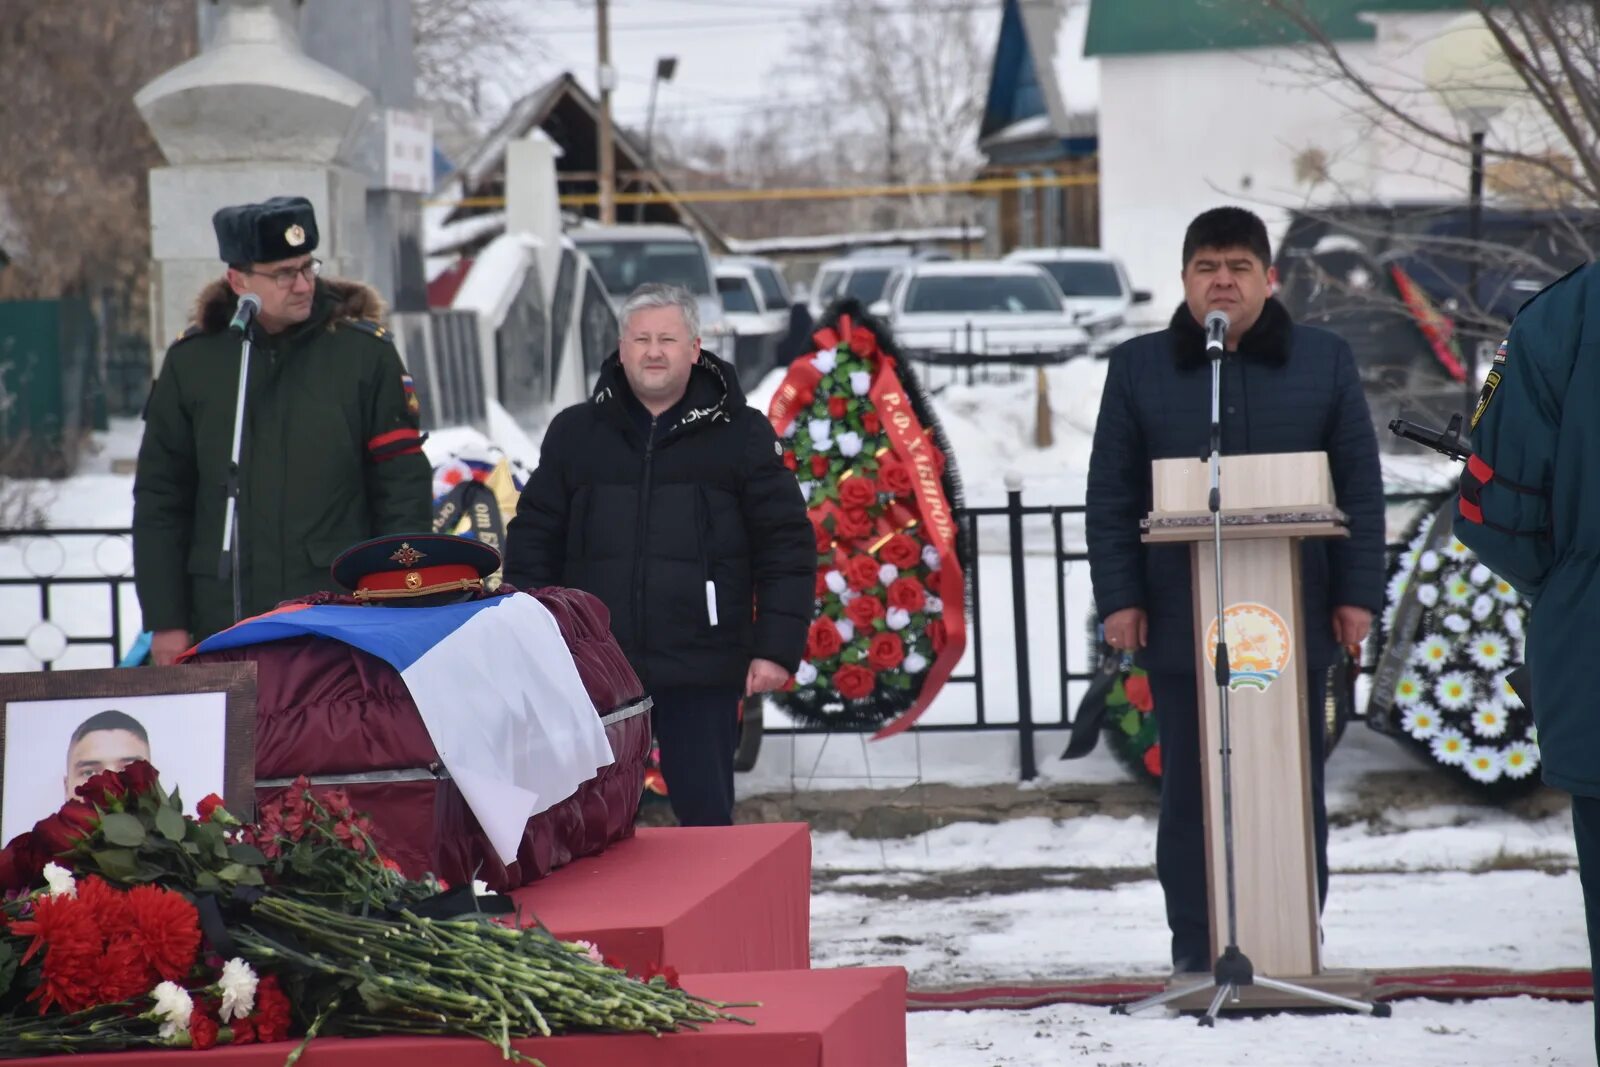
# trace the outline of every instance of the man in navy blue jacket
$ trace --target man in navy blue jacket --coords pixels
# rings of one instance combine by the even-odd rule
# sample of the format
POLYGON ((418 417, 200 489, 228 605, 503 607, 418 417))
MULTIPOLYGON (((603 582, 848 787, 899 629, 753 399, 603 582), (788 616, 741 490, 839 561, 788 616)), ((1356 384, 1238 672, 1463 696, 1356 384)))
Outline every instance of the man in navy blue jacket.
POLYGON ((1325 901, 1327 825, 1323 786, 1325 676, 1343 647, 1361 644, 1383 599, 1384 499, 1376 436, 1349 346, 1330 331, 1294 324, 1271 292, 1276 282, 1267 234, 1261 219, 1243 209, 1225 206, 1200 214, 1189 226, 1182 251, 1185 298, 1166 329, 1130 340, 1111 353, 1088 473, 1086 531, 1095 599, 1109 645, 1129 653, 1149 672, 1162 756, 1162 790, 1156 865, 1165 896, 1175 968, 1185 971, 1211 970, 1199 740, 1199 717, 1189 547, 1142 545, 1139 522, 1152 508, 1151 463, 1158 459, 1199 457, 1209 452, 1210 374, 1201 322, 1214 308, 1227 312, 1231 322, 1222 369, 1222 454, 1327 452, 1339 507, 1349 516, 1349 539, 1306 540, 1302 552, 1305 669, 1319 896, 1325 901))

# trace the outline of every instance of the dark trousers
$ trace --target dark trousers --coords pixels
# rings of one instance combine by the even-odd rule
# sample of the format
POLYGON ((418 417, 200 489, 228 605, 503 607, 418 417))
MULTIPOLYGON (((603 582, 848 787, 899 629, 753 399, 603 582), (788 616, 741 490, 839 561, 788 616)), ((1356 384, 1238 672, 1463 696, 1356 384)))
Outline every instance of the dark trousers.
MULTIPOLYGON (((1165 897, 1174 964, 1182 970, 1209 971, 1213 961, 1209 929, 1209 905, 1205 855, 1206 849, 1200 750, 1198 693, 1195 674, 1151 674, 1149 678, 1158 725, 1162 774, 1157 843, 1157 872, 1165 897)), ((1325 723, 1323 709, 1327 671, 1314 669, 1306 681, 1313 816, 1319 903, 1325 902, 1328 884, 1327 847, 1328 832, 1324 788, 1325 723)), ((1218 930, 1219 951, 1228 936, 1225 930, 1218 930)))
POLYGON ((660 767, 677 823, 684 826, 732 825, 734 804, 733 761, 738 739, 738 710, 741 693, 733 688, 675 687, 653 692, 652 724, 660 753, 660 767))
MULTIPOLYGON (((1596 1010, 1600 1012, 1600 798, 1574 795, 1572 803, 1572 812, 1581 886, 1583 894, 1591 958, 1592 981, 1594 985, 1596 1010)), ((1600 1061, 1600 1020, 1597 1020, 1595 1037, 1597 1061, 1600 1061)))

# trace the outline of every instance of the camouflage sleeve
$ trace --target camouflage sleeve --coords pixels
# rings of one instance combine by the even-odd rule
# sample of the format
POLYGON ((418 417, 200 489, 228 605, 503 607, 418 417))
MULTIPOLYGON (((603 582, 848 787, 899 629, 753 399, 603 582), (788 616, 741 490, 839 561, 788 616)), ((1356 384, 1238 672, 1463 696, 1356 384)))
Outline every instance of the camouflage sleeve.
POLYGON ((196 484, 198 476, 192 426, 182 404, 178 370, 170 353, 158 378, 154 383, 146 406, 144 430, 136 465, 132 530, 136 589, 146 630, 191 630, 187 564, 193 525, 196 484))
POLYGON ((432 528, 432 470, 422 448, 426 436, 419 431, 420 411, 412 381, 393 346, 385 343, 379 353, 377 371, 369 386, 367 424, 364 428, 366 489, 373 525, 371 535, 425 531, 432 528))
POLYGON ((1536 597, 1544 586, 1554 560, 1551 520, 1555 468, 1564 394, 1576 352, 1562 317, 1577 313, 1559 284, 1525 307, 1495 357, 1472 417, 1470 442, 1473 453, 1460 480, 1455 527, 1457 538, 1473 550, 1484 564, 1527 596, 1536 597))

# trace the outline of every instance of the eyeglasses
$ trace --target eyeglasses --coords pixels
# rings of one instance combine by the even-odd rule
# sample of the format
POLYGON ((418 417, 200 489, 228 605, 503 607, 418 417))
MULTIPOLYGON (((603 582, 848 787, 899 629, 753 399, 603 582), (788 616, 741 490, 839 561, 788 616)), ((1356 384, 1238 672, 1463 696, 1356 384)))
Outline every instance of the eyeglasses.
POLYGON ((310 283, 321 274, 322 260, 313 258, 299 268, 287 268, 269 272, 264 272, 246 269, 243 273, 256 275, 270 279, 280 289, 289 289, 297 279, 302 277, 310 283))

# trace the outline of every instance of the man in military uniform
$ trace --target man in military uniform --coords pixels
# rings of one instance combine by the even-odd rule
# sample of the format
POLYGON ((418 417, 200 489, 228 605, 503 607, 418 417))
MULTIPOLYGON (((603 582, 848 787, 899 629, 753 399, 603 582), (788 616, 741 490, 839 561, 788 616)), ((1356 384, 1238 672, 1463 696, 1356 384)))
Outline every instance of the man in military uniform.
POLYGON ((382 298, 360 283, 319 278, 317 223, 309 200, 283 196, 262 203, 223 208, 212 219, 227 274, 201 291, 190 329, 169 349, 147 405, 135 480, 133 534, 136 584, 155 664, 169 664, 190 644, 233 623, 232 579, 221 572, 224 516, 241 359, 241 338, 228 327, 243 294, 253 294, 261 303, 253 324, 239 467, 238 527, 243 615, 250 616, 319 589, 333 589, 328 566, 347 545, 381 534, 429 528, 431 520, 431 469, 423 453, 414 388, 380 319, 382 298))
POLYGON ((1553 284, 1522 307, 1495 357, 1472 418, 1471 457, 1461 479, 1454 535, 1475 551, 1482 562, 1531 601, 1526 637, 1532 708, 1545 783, 1573 794, 1572 813, 1592 961, 1600 979, 1600 708, 1595 707, 1593 665, 1600 657, 1600 498, 1593 479, 1600 468, 1600 423, 1594 414, 1600 393, 1600 265, 1590 264, 1553 284))

